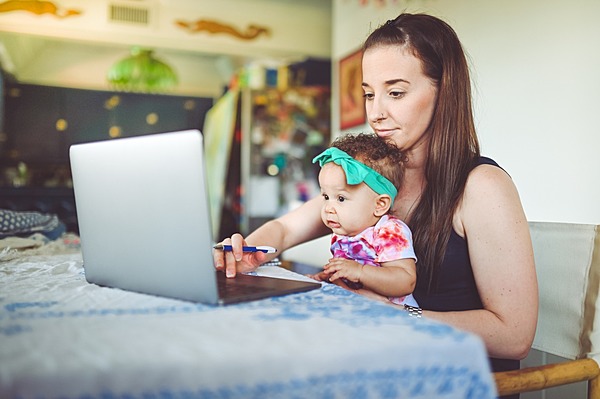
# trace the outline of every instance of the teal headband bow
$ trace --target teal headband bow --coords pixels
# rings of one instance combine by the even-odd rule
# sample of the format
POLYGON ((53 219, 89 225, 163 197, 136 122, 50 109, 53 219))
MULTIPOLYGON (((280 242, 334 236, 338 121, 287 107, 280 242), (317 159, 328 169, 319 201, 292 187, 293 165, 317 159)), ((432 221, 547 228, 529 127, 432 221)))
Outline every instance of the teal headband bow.
POLYGON ((363 182, 378 194, 389 194, 393 203, 397 194, 397 189, 389 180, 368 166, 356 160, 345 152, 335 147, 330 147, 314 158, 312 162, 314 163, 318 162, 321 167, 327 163, 332 162, 342 167, 345 173, 347 184, 351 185, 355 185, 363 182))

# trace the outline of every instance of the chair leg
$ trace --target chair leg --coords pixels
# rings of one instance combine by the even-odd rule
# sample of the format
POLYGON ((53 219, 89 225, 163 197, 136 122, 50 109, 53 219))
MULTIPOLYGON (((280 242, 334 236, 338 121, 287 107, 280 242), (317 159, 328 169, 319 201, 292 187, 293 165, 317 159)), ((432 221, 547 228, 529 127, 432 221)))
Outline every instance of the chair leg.
POLYGON ((572 360, 559 363, 526 368, 518 370, 494 373, 496 385, 499 396, 503 396, 532 391, 536 391, 553 387, 584 381, 588 381, 588 399, 600 399, 600 369, 598 363, 589 357, 584 359, 572 360))
POLYGON ((588 381, 588 396, 587 394, 588 399, 600 399, 600 375, 599 375, 588 381))

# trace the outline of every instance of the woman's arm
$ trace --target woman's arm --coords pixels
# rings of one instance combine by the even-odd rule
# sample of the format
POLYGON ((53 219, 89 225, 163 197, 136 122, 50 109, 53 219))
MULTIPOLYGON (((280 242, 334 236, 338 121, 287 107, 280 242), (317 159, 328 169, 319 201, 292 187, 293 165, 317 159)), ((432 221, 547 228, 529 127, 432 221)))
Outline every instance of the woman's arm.
POLYGON ((294 210, 276 219, 269 221, 245 238, 240 234, 235 234, 225 239, 222 243, 232 245, 233 250, 228 252, 214 250, 214 257, 215 267, 219 270, 225 270, 228 277, 234 277, 237 272, 244 272, 254 270, 262 263, 291 247, 326 234, 330 232, 322 222, 320 215, 322 198, 316 197, 294 210), (267 245, 278 249, 277 254, 267 256, 263 252, 251 253, 242 253, 242 245, 267 245))
POLYGON ((490 357, 521 359, 526 356, 531 346, 536 328, 538 308, 538 288, 532 247, 528 224, 515 186, 510 178, 503 170, 491 165, 481 165, 473 170, 468 179, 464 195, 454 218, 454 226, 457 232, 466 238, 475 279, 484 309, 458 312, 423 312, 427 317, 434 318, 475 333, 484 339, 490 357))

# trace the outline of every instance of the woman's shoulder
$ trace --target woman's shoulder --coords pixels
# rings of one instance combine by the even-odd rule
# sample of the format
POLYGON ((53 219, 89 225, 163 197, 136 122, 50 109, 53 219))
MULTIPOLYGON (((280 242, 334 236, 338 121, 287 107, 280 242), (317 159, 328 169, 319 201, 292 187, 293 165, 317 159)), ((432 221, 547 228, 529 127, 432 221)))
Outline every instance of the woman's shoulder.
POLYGON ((501 168, 499 164, 494 160, 491 158, 483 156, 481 156, 476 160, 475 161, 475 167, 481 165, 492 165, 501 168))
MULTIPOLYGON (((484 161, 477 164, 470 173, 467 179, 462 199, 459 205, 458 213, 463 225, 469 221, 477 222, 488 218, 492 215, 506 215, 505 211, 510 213, 518 211, 521 207, 519 196, 516 187, 509 174, 494 161, 489 158, 482 158, 484 161)), ((458 228, 457 232, 461 233, 458 228)))
POLYGON ((471 188, 481 185, 498 183, 502 181, 511 182, 513 181, 505 169, 500 166, 497 162, 490 158, 484 157, 480 157, 477 161, 476 159, 474 166, 468 176, 465 189, 465 193, 471 188))

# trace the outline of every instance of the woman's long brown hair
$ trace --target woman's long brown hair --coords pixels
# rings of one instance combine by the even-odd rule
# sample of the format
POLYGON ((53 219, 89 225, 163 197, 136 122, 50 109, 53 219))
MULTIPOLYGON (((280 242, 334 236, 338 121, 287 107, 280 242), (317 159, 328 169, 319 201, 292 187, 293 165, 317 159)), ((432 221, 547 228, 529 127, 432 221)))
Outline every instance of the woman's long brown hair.
POLYGON ((394 45, 403 46, 410 51, 421 61, 424 74, 437 84, 437 102, 429 128, 430 139, 425 169, 426 184, 420 200, 408 223, 413 233, 414 245, 418 260, 418 278, 424 278, 430 290, 435 287, 437 270, 443 261, 451 232, 453 215, 462 196, 468 175, 481 155, 473 119, 470 77, 466 58, 458 37, 452 28, 443 21, 433 16, 422 14, 401 14, 395 19, 389 21, 372 32, 363 45, 363 52, 373 47, 394 45))

